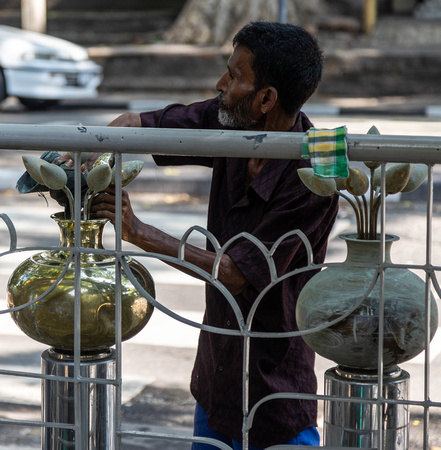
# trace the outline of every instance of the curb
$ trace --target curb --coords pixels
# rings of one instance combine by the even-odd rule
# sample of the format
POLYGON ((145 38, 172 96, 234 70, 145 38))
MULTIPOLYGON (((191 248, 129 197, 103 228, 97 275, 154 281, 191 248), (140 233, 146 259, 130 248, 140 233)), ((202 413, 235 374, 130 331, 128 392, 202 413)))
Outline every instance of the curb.
POLYGON ((394 115, 405 116, 422 116, 430 118, 441 118, 441 106, 435 105, 416 107, 407 107, 406 109, 389 107, 389 108, 356 107, 342 107, 331 105, 310 103, 312 104, 306 104, 302 109, 306 114, 311 115, 342 116, 358 115, 373 116, 390 116, 394 115))

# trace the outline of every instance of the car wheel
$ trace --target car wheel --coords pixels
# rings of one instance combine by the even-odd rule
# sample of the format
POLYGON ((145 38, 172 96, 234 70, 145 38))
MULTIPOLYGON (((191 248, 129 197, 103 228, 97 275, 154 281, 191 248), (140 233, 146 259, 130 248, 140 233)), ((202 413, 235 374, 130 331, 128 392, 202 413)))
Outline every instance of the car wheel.
POLYGON ((59 102, 59 100, 47 100, 41 99, 27 98, 19 97, 19 101, 30 110, 44 110, 57 105, 59 102))
POLYGON ((7 96, 6 91, 6 86, 5 79, 2 68, 0 66, 0 101, 3 101, 6 97, 7 96))

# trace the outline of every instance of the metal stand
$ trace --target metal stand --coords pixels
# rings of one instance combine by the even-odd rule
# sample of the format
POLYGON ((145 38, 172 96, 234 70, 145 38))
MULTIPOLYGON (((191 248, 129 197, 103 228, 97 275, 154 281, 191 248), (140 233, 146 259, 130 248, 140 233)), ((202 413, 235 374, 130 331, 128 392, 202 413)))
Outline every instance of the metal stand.
MULTIPOLYGON (((116 446, 114 429, 115 425, 116 403, 116 389, 114 385, 105 383, 79 383, 80 401, 75 404, 75 391, 74 382, 48 380, 44 379, 42 383, 42 421, 49 422, 75 424, 75 408, 80 408, 81 414, 81 430, 80 437, 75 437, 75 430, 51 427, 45 427, 42 432, 42 450, 64 450, 78 448, 92 450, 114 450, 116 446)), ((80 376, 89 378, 115 379, 115 357, 113 349, 89 356, 82 356, 80 364, 80 376)), ((74 377, 74 366, 73 355, 67 355, 50 349, 42 352, 42 373, 66 377, 74 377)))
MULTIPOLYGON (((324 405, 324 447, 333 447, 378 448, 378 405, 372 403, 348 402, 325 400, 324 405)), ((349 398, 373 399, 378 398, 378 375, 373 371, 363 371, 338 366, 325 372, 325 394, 338 397, 349 398)), ((384 403, 383 408, 383 446, 381 450, 407 450, 409 443, 409 414, 407 405, 384 403)), ((383 379, 383 397, 387 399, 404 400, 408 398, 409 373, 396 367, 385 372, 383 379)))

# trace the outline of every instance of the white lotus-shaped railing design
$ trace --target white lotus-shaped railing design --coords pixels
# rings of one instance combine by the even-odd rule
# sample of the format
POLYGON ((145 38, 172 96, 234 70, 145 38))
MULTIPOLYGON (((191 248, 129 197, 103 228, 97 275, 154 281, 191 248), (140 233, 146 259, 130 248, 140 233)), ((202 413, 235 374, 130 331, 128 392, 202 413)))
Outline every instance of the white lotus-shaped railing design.
MULTIPOLYGON (((358 309, 381 277, 382 266, 376 266, 371 285, 345 313, 314 328, 302 331, 268 332, 251 331, 252 325, 255 314, 263 298, 276 284, 288 278, 308 271, 321 269, 326 267, 342 265, 344 263, 332 263, 314 264, 313 259, 313 249, 306 235, 301 230, 293 230, 280 237, 271 248, 267 248, 262 242, 249 233, 240 233, 221 246, 213 234, 201 227, 193 226, 181 238, 177 257, 147 252, 98 249, 88 249, 88 253, 112 255, 140 294, 157 309, 181 323, 206 331, 235 336, 244 337, 244 371, 249 367, 250 339, 255 338, 273 339, 302 336, 320 331, 341 322, 358 309), (222 328, 199 323, 175 313, 149 294, 139 282, 127 262, 127 256, 153 258, 192 271, 206 282, 211 284, 221 292, 233 310, 237 321, 238 329, 222 328), (267 287, 259 293, 245 318, 234 297, 218 279, 219 266, 222 255, 239 239, 247 239, 257 247, 267 262, 271 280, 267 287), (300 240, 306 254, 307 264, 281 276, 277 272, 274 256, 281 243, 293 236, 300 240), (203 235, 213 246, 216 256, 212 271, 208 273, 185 260, 185 248, 190 236, 195 232, 203 235)), ((37 182, 46 185, 49 189, 66 190, 63 168, 42 161, 38 158, 28 156, 23 158, 27 170, 37 182)), ((90 171, 87 178, 88 190, 85 198, 83 216, 88 217, 89 205, 95 194, 113 183, 115 178, 115 172, 107 163, 102 168, 100 163, 90 171)), ((298 393, 284 393, 280 392, 263 398, 251 408, 246 404, 244 410, 247 411, 244 430, 248 433, 252 426, 255 413, 262 404, 279 398, 302 399, 314 400, 321 396, 298 393)), ((8 228, 10 238, 9 249, 0 253, 0 257, 19 252, 34 251, 36 247, 17 247, 17 232, 10 218, 5 214, 0 214, 1 218, 8 228)), ((363 197, 367 190, 362 192, 366 185, 366 180, 359 170, 353 170, 345 186, 351 194, 363 197)), ((76 252, 71 248, 60 248, 73 252, 66 264, 66 268, 50 289, 30 303, 11 309, 1 310, 0 315, 19 310, 37 302, 55 288, 72 262, 76 252)), ((123 187, 137 176, 142 167, 142 162, 131 162, 121 174, 123 187)), ((355 211, 359 211, 357 223, 361 230, 361 224, 371 223, 362 215, 366 210, 366 203, 364 199, 359 199, 351 205, 355 211)), ((398 192, 403 192, 404 187, 409 185, 412 171, 411 167, 401 166, 388 174, 393 179, 393 173, 406 172, 406 182, 398 192)), ((437 280, 435 271, 429 271, 429 277, 435 291, 441 298, 441 288, 437 280)), ((370 203, 375 206, 379 200, 378 182, 370 185, 376 187, 371 191, 374 201, 370 203)), ((244 399, 248 399, 249 385, 248 378, 244 372, 243 382, 244 399)), ((336 184, 325 188, 319 187, 322 196, 325 190, 329 196, 338 190, 336 184)), ((66 192, 70 202, 71 216, 73 217, 74 205, 79 203, 70 192, 66 192)), ((377 179, 375 169, 371 166, 371 180, 377 179)), ((38 247, 39 250, 53 250, 60 247, 38 247)), ((420 185, 424 179, 419 173, 416 184, 420 185)), ((9 372, 0 369, 0 374, 9 372)), ((308 180, 307 187, 312 185, 308 180)))

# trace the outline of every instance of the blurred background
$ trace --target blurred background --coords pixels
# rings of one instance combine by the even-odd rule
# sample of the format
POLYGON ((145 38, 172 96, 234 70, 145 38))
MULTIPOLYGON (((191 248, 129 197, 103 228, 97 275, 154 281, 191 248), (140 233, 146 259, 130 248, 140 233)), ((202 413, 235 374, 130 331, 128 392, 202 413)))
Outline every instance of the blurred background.
POLYGON ((354 97, 438 96, 441 65, 441 2, 437 0, 265 0, 217 0, 127 0, 123 2, 115 0, 100 1, 96 0, 1 0, 0 24, 38 31, 62 38, 86 47, 91 59, 103 67, 104 76, 99 92, 141 90, 212 89, 219 75, 224 72, 225 60, 231 50, 231 38, 242 25, 251 20, 281 20, 302 25, 317 36, 325 52, 325 76, 317 95, 347 98, 354 97))
MULTIPOLYGON (((331 128, 345 124, 349 133, 366 133, 373 124, 384 134, 440 136, 441 120, 440 74, 441 70, 441 0, 105 0, 0 0, 0 101, 0 123, 26 124, 103 126, 128 109, 137 111, 160 108, 174 101, 188 102, 215 95, 215 83, 225 70, 233 36, 238 29, 251 20, 279 20, 299 24, 317 36, 324 51, 325 65, 323 81, 305 110, 317 126, 331 128), (20 62, 32 70, 33 64, 46 69, 51 77, 45 84, 58 84, 60 97, 34 89, 33 103, 25 94, 11 95, 5 64, 20 62), (3 27, 35 31, 84 47, 89 69, 83 64, 84 58, 75 48, 46 41, 40 47, 30 45, 36 42, 34 35, 21 37, 22 47, 18 50, 17 37, 8 36, 3 46, 1 39, 3 27), (79 88, 88 86, 97 92, 87 94, 79 88)), ((191 433, 193 401, 188 388, 198 337, 197 330, 180 324, 157 311, 148 326, 133 339, 124 344, 123 371, 123 422, 135 430, 191 433)), ((139 217, 179 238, 194 224, 205 226, 210 171, 200 168, 157 168, 149 155, 136 155, 145 161, 144 170, 130 187, 133 206, 139 217)), ((21 152, 0 150, 0 212, 8 215, 16 226, 20 245, 58 245, 57 231, 49 216, 59 208, 50 200, 16 193, 15 183, 24 171, 21 152)), ((387 231, 399 235, 402 240, 394 245, 393 262, 424 264, 427 185, 418 190, 388 203, 387 231)), ((161 262, 150 259, 145 263, 155 279, 158 300, 183 316, 196 321, 201 320, 204 308, 204 286, 202 282, 179 274, 161 262)), ((0 316, 0 368, 25 373, 40 373, 41 353, 46 347, 29 339, 18 329, 6 313, 0 316)), ((3 376, 0 385, 0 417, 36 420, 40 418, 40 383, 38 379, 3 376)), ((0 425, 0 449, 33 449, 41 447, 39 427, 0 425)), ((346 246, 336 235, 354 226, 353 216, 343 202, 334 234, 329 244, 328 261, 343 261, 346 246)), ((433 253, 438 263, 441 252, 441 170, 434 166, 433 253)), ((410 399, 421 399, 423 395, 425 362, 423 354, 402 366, 412 374, 410 399)), ((26 255, 16 253, 0 259, 0 306, 6 309, 5 286, 12 271, 26 255)), ((425 431, 421 411, 411 411, 411 450, 421 449, 425 431)), ((441 370, 441 334, 438 330, 430 351, 432 374, 437 377, 441 370)), ((441 413, 435 410, 430 423, 431 449, 441 449, 441 413)), ((163 442, 139 439, 125 440, 124 449, 164 449, 163 442)), ((335 364, 318 356, 316 367, 319 383, 319 393, 323 393, 323 372, 335 364)), ((0 251, 8 250, 9 234, 4 226, 0 231, 0 251)), ((113 227, 107 226, 104 247, 110 248, 114 240, 113 227)), ((431 399, 441 401, 441 387, 433 381, 431 399)), ((183 450, 189 447, 178 442, 166 448, 183 450)), ((202 236, 196 236, 196 245, 204 245, 202 236)), ((36 86, 26 81, 19 88, 36 86)))

